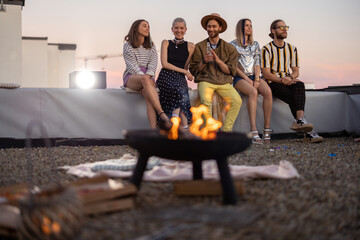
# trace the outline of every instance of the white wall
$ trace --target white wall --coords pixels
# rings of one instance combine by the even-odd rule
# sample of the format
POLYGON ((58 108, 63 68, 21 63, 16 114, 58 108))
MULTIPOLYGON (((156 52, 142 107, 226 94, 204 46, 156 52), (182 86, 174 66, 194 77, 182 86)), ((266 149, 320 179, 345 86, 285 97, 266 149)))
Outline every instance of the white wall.
POLYGON ((49 45, 48 48, 48 69, 47 67, 48 75, 48 83, 50 88, 56 88, 57 84, 58 85, 59 80, 58 73, 59 75, 59 70, 58 66, 59 62, 58 51, 58 46, 54 45, 49 45))
POLYGON ((69 74, 74 71, 76 67, 75 56, 75 50, 59 50, 58 45, 48 45, 48 75, 49 87, 54 88, 69 88, 69 74))
POLYGON ((48 76, 48 45, 47 38, 41 38, 37 39, 23 39, 22 42, 22 87, 30 87, 45 88, 49 87, 48 76))
POLYGON ((0 82, 11 83, 17 83, 21 84, 22 74, 22 37, 21 18, 21 6, 6 5, 6 12, 0 12, 0 82))

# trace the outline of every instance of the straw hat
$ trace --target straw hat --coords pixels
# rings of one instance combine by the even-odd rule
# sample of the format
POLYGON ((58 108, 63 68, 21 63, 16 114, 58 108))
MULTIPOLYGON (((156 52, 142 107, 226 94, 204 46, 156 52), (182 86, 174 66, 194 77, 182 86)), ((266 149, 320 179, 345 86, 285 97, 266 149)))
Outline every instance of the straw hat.
POLYGON ((222 28, 220 32, 220 33, 224 32, 227 28, 227 24, 225 20, 224 19, 220 17, 220 15, 216 13, 212 13, 212 14, 204 16, 201 20, 201 24, 202 26, 206 31, 207 27, 207 24, 209 20, 213 20, 213 19, 217 20, 222 28))

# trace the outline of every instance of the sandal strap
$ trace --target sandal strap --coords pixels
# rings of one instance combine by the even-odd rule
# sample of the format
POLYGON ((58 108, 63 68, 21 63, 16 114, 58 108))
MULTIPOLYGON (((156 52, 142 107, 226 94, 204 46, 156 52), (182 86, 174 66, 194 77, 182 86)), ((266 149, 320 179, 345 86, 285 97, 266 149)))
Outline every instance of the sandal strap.
POLYGON ((269 128, 265 128, 264 130, 263 128, 263 135, 262 137, 263 141, 268 142, 270 142, 271 138, 270 134, 273 130, 269 128))
POLYGON ((262 139, 261 139, 257 130, 253 130, 255 131, 250 131, 250 132, 252 135, 253 142, 262 143, 262 139))

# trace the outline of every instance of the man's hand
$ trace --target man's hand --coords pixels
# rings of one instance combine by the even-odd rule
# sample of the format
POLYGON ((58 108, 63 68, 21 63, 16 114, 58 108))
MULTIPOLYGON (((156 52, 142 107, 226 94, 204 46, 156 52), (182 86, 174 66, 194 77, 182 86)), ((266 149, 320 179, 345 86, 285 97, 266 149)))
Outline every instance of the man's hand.
POLYGON ((203 60, 205 64, 206 63, 214 61, 214 53, 215 52, 211 51, 212 52, 205 55, 203 60))
POLYGON ((214 51, 215 50, 211 50, 211 52, 214 58, 213 58, 216 63, 218 64, 222 63, 222 60, 218 57, 214 51))
POLYGON ((287 86, 295 84, 297 81, 296 79, 292 79, 289 77, 285 77, 283 78, 282 78, 281 82, 283 85, 287 85, 287 86))

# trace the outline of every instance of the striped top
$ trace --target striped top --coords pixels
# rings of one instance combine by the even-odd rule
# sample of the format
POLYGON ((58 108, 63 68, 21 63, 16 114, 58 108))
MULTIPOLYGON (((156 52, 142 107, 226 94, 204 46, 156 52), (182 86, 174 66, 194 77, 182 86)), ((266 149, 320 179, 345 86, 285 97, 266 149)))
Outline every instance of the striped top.
POLYGON ((147 49, 141 46, 137 48, 133 48, 130 43, 126 42, 125 41, 123 48, 123 55, 126 66, 126 68, 123 75, 125 78, 126 74, 144 74, 139 67, 143 67, 147 68, 147 72, 145 74, 147 74, 153 77, 155 76, 155 72, 157 67, 158 59, 158 58, 155 46, 153 45, 151 49, 147 49))
POLYGON ((285 42, 283 47, 277 47, 273 41, 262 47, 261 54, 261 68, 270 68, 270 72, 281 78, 287 76, 291 73, 290 71, 290 67, 299 67, 299 64, 297 48, 291 44, 285 42))

